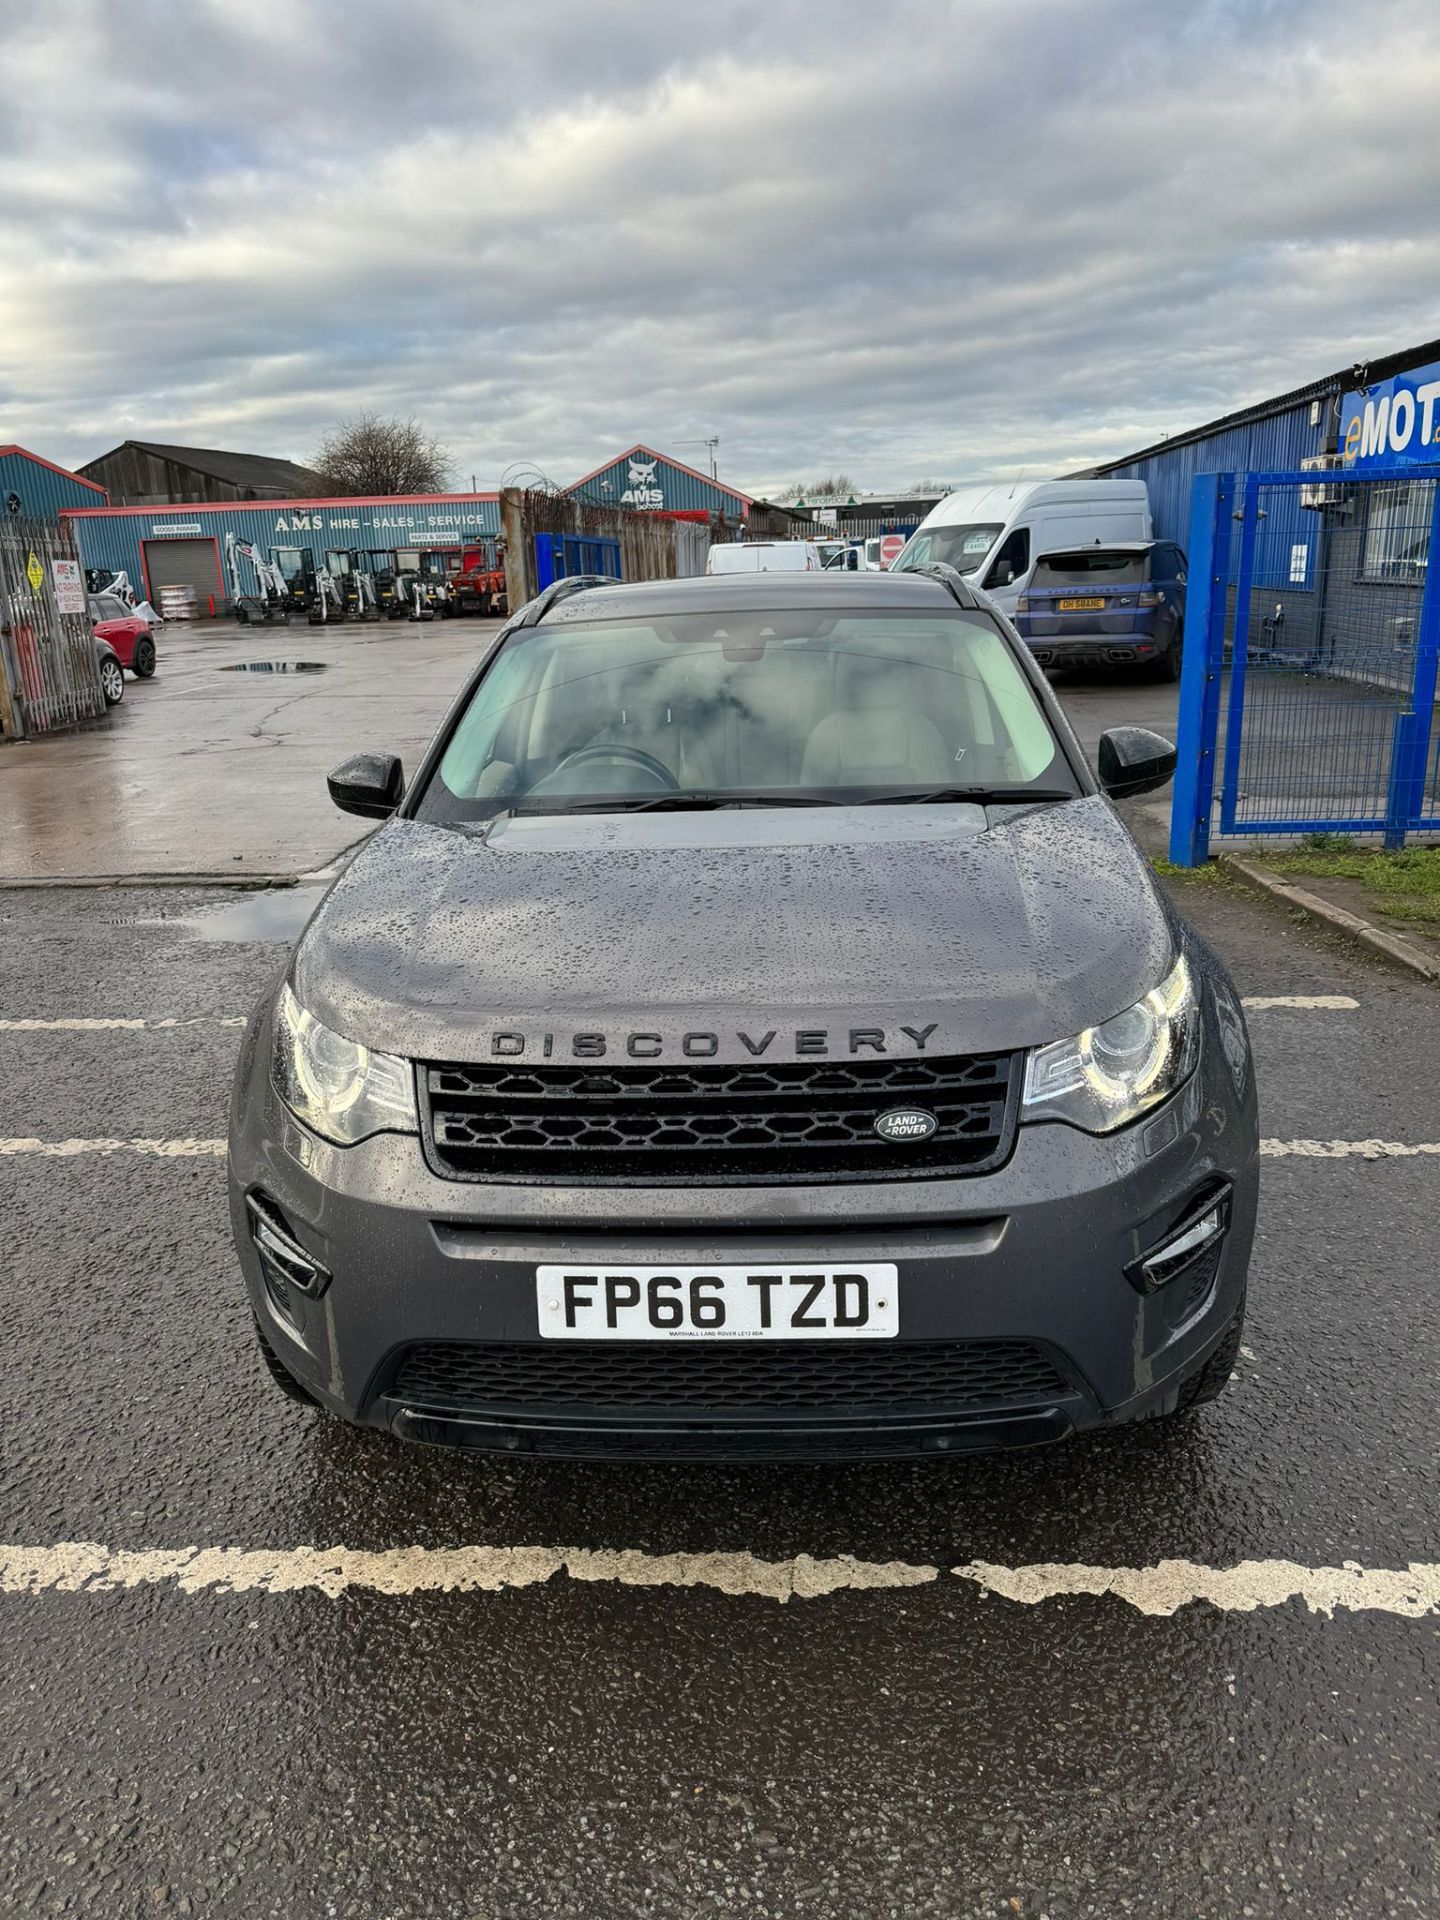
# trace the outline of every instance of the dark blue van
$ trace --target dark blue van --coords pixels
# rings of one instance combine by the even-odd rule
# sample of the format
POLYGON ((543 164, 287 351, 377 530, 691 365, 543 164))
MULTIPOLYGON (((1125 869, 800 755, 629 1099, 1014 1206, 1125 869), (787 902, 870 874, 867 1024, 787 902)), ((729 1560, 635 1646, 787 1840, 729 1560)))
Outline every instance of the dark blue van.
POLYGON ((1112 544, 1043 554, 1037 561, 1031 581, 1016 603, 1016 627, 1040 665, 1100 667, 1148 666, 1160 680, 1179 679, 1185 606, 1186 558, 1173 542, 1152 541, 1112 544))

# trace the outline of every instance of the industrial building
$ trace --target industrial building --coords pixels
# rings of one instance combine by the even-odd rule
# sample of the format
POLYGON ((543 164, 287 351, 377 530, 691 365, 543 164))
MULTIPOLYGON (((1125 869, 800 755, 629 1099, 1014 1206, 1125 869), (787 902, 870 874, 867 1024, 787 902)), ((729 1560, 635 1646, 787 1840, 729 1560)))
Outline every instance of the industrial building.
POLYGON ((0 446, 0 507, 6 514, 55 519, 63 509, 102 505, 108 498, 105 488, 17 445, 0 446))
MULTIPOLYGON (((1342 472, 1382 464, 1435 464, 1440 458, 1440 414, 1434 405, 1440 386, 1425 394, 1430 383, 1440 381, 1440 339, 1345 368, 1272 399, 1258 402, 1121 459, 1088 469, 1084 475, 1142 479, 1147 483, 1156 537, 1187 544, 1193 478, 1199 473, 1331 469, 1342 472), (1383 407, 1384 432, 1377 440, 1375 427, 1383 407), (1367 406, 1372 426, 1368 439, 1365 432, 1367 406)), ((1409 517, 1384 489, 1366 489, 1370 496, 1361 571, 1381 577, 1394 562, 1386 547, 1388 525, 1409 517)))
POLYGON ((696 517, 718 517, 724 527, 736 531, 748 518, 754 502, 751 497, 639 442, 626 451, 577 480, 565 490, 585 502, 696 517))
POLYGON ((299 498, 323 492, 320 476, 296 462, 272 456, 129 440, 80 467, 80 475, 104 488, 114 506, 147 506, 205 501, 216 502, 299 498))
MULTIPOLYGON (((1440 339, 1335 372, 1090 471, 1106 477, 1143 479, 1147 484, 1156 537, 1188 547, 1193 483, 1198 474, 1314 471, 1314 487, 1267 490, 1255 552, 1253 586, 1264 595, 1255 642, 1272 651, 1291 650, 1315 660, 1332 657, 1335 633, 1367 635, 1364 675, 1386 684, 1403 684, 1413 672, 1420 606, 1428 568, 1431 510, 1440 460, 1440 339), (1346 487, 1344 478, 1380 468, 1392 474, 1384 482, 1346 487)), ((1225 565, 1233 604, 1242 543, 1232 539, 1225 565)), ((1362 671, 1351 657, 1346 672, 1362 671)))
POLYGON ((362 498, 279 499, 262 503, 186 503, 176 506, 87 507, 64 509, 62 517, 73 526, 86 568, 121 571, 157 606, 163 587, 191 587, 201 614, 223 612, 232 596, 226 570, 227 536, 231 534, 289 573, 308 554, 310 565, 324 568, 328 551, 431 551, 459 547, 472 536, 497 534, 501 525, 497 492, 362 498))

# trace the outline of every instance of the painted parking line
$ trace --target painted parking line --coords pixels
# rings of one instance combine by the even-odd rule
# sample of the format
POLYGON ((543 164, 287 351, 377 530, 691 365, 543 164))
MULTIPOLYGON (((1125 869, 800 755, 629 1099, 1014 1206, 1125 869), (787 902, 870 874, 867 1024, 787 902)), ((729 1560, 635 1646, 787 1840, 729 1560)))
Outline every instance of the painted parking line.
POLYGON ((1264 1011, 1282 1009, 1309 1011, 1349 1011, 1358 1009, 1359 1002, 1352 996, 1337 994, 1323 995, 1289 995, 1247 996, 1242 999, 1242 1006, 1248 1011, 1264 1011))
POLYGON ((1440 1155, 1440 1142, 1410 1143, 1376 1139, 1353 1140, 1283 1139, 1261 1139, 1260 1152, 1263 1157, 1281 1158, 1288 1157, 1319 1159, 1359 1158, 1372 1161, 1389 1158, 1408 1158, 1440 1155))
POLYGON ((93 1154, 103 1156, 130 1153, 148 1157, 169 1159, 223 1157, 227 1148, 224 1140, 211 1138, 156 1139, 152 1138, 75 1138, 64 1140, 44 1140, 32 1137, 0 1138, 0 1157, 33 1156, 66 1159, 93 1154))
MULTIPOLYGON (((94 1137, 48 1140, 32 1137, 0 1137, 0 1157, 72 1158, 92 1154, 103 1156, 132 1153, 155 1158, 189 1158, 224 1157, 227 1143, 219 1138, 183 1138, 177 1139, 94 1137)), ((1411 1143, 1376 1139, 1342 1140, 1262 1138, 1259 1149, 1262 1157, 1323 1159, 1358 1158, 1367 1160, 1402 1159, 1440 1155, 1440 1142, 1411 1143)))
POLYGON ((1202 1604, 1223 1612, 1248 1613, 1301 1600, 1311 1613, 1377 1612, 1415 1619, 1440 1613, 1440 1563, 1413 1563, 1405 1567, 1308 1566, 1284 1559, 1255 1559, 1223 1567, 1169 1559, 1147 1567, 1105 1567, 1076 1563, 1042 1563, 1010 1567, 979 1561, 951 1568, 897 1561, 866 1561, 847 1555, 766 1560, 744 1552, 653 1554, 637 1550, 487 1546, 361 1550, 342 1547, 115 1549, 94 1542, 64 1542, 46 1546, 0 1545, 0 1593, 100 1595, 144 1587, 168 1587, 189 1595, 318 1592, 335 1599, 354 1589, 401 1597, 423 1592, 486 1593, 542 1585, 563 1574, 573 1581, 643 1588, 707 1588, 732 1597, 754 1597, 785 1603, 852 1591, 915 1589, 951 1577, 1012 1603, 1030 1606, 1078 1596, 1116 1600, 1150 1616, 1169 1617, 1187 1605, 1202 1604))
POLYGON ((244 1028, 245 1016, 201 1015, 152 1019, 120 1017, 32 1018, 0 1018, 0 1031, 27 1032, 59 1031, 63 1032, 140 1031, 155 1032, 199 1027, 244 1028))

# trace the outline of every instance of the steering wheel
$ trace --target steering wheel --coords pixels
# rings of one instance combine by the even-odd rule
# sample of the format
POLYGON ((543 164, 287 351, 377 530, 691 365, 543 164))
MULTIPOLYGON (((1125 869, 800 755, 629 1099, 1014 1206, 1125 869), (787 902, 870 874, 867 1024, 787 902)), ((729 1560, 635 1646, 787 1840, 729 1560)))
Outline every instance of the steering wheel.
POLYGON ((532 793, 546 788, 561 775, 582 765, 597 761, 617 762, 634 767, 651 777, 657 786, 666 791, 678 791, 680 784, 674 773, 657 757, 639 748, 623 743, 595 743, 578 749, 565 757, 548 776, 531 788, 532 793))

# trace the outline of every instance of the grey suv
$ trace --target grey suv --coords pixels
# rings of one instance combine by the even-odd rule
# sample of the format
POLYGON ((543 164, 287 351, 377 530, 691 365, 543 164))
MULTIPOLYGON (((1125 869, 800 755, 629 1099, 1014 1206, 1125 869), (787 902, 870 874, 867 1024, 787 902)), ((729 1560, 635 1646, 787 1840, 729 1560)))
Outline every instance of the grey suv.
POLYGON ((1222 1390, 1239 1344, 1257 1192, 1257 1126, 1250 1052, 1235 990, 1210 949, 1172 913, 1109 799, 1164 784, 1175 752, 1155 735, 1121 727, 1101 740, 1098 785, 1040 672, 1005 621, 948 567, 897 574, 776 574, 551 590, 517 614, 454 705, 408 789, 392 755, 360 754, 330 776, 339 806, 385 822, 336 882, 248 1025, 235 1082, 229 1154, 234 1232, 264 1355, 285 1390, 334 1413, 417 1440, 533 1453, 711 1459, 926 1455, 1059 1439, 1075 1430, 1185 1410, 1222 1390))

